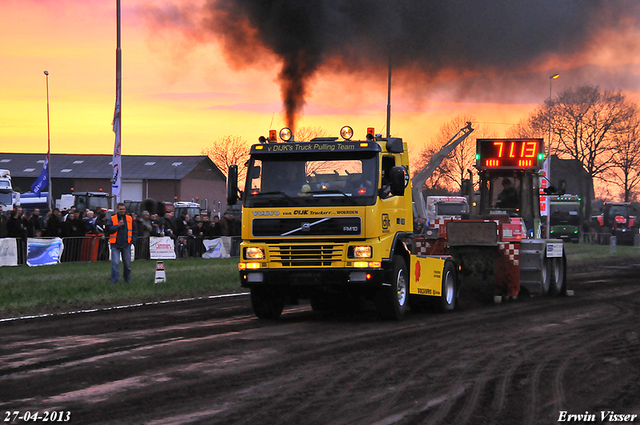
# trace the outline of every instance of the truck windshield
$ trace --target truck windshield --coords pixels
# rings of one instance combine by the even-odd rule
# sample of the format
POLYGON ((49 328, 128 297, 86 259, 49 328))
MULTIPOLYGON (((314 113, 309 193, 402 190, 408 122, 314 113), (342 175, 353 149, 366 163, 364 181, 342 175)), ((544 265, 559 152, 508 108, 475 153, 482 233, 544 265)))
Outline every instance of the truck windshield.
POLYGON ((106 197, 94 197, 90 198, 90 209, 94 210, 95 209, 109 209, 109 199, 106 197))
POLYGON ((0 204, 4 205, 8 205, 12 204, 12 191, 0 190, 0 204))
POLYGON ((609 212, 609 215, 614 217, 619 215, 620 216, 627 217, 628 215, 628 211, 627 206, 622 206, 616 205, 618 206, 612 206, 609 212))
POLYGON ((93 210, 101 209, 105 210, 109 209, 109 198, 106 196, 76 195, 76 200, 75 205, 77 209, 82 210, 88 209, 93 210))
POLYGON ((455 216, 468 213, 468 205, 465 203, 459 202, 461 203, 441 203, 437 204, 437 214, 440 215, 455 216))
POLYGON ((292 154, 288 155, 256 155, 251 159, 247 174, 247 180, 244 201, 246 207, 280 206, 337 206, 372 205, 375 201, 377 190, 377 180, 378 170, 376 153, 371 152, 361 152, 357 156, 352 153, 313 155, 292 154))
POLYGON ((571 203, 559 204, 554 204, 552 203, 550 207, 551 215, 551 225, 571 225, 575 226, 580 225, 579 209, 579 205, 571 203))

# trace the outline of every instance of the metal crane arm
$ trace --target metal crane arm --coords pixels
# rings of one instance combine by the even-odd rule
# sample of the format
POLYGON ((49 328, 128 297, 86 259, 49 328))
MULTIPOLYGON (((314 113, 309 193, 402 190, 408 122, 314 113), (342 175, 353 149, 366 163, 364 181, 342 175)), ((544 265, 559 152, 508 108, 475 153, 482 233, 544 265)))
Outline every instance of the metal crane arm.
POLYGON ((467 122, 467 125, 459 130, 438 152, 434 154, 424 168, 414 175, 412 179, 412 190, 415 209, 418 218, 426 218, 426 208, 424 198, 422 194, 422 187, 428 179, 447 156, 475 130, 471 126, 471 122, 467 122))

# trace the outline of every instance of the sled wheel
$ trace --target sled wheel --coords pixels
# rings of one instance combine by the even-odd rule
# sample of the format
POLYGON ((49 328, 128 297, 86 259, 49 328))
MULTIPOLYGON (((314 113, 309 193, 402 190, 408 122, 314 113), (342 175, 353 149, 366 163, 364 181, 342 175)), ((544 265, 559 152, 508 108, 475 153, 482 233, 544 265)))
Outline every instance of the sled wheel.
POLYGON ((442 286, 442 290, 440 300, 439 311, 444 312, 452 311, 455 309, 457 302, 457 288, 456 269, 454 263, 451 261, 446 261, 443 269, 442 286))

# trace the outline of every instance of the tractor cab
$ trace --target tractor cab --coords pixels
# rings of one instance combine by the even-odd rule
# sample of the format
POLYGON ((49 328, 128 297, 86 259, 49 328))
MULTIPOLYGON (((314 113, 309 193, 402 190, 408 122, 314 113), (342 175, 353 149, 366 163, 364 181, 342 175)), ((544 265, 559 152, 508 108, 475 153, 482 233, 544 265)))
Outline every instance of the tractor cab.
POLYGON ((539 235, 540 223, 539 178, 538 173, 542 165, 543 153, 543 144, 542 139, 477 139, 476 167, 479 171, 480 183, 480 197, 478 213, 480 217, 487 218, 505 217, 505 219, 520 217, 524 223, 530 236, 539 235))

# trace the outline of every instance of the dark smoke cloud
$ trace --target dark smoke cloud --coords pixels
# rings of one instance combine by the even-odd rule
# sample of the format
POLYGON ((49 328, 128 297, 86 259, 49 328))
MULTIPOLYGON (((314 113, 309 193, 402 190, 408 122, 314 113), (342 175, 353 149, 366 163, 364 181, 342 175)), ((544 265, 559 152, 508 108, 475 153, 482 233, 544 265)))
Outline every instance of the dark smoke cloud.
MULTIPOLYGON (((436 88, 436 84, 454 81, 461 93, 480 90, 476 85, 481 81, 504 77, 525 86, 524 76, 534 72, 547 72, 541 68, 549 60, 572 62, 610 30, 637 29, 640 18, 640 2, 633 0, 299 0, 207 0, 204 10, 198 12, 199 24, 189 30, 197 34, 206 34, 222 41, 228 60, 239 67, 260 63, 259 53, 264 47, 281 59, 279 80, 289 126, 294 126, 296 115, 302 112, 309 81, 321 67, 331 72, 370 75, 383 78, 390 55, 398 79, 408 85, 420 86, 423 92, 436 88)), ((181 26, 190 21, 183 16, 194 13, 183 7, 154 12, 157 23, 172 21, 181 26)), ((483 83, 485 93, 500 89, 483 83)), ((499 84, 504 89, 512 84, 499 84)), ((627 53, 637 55, 637 51, 627 53)))

